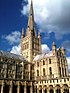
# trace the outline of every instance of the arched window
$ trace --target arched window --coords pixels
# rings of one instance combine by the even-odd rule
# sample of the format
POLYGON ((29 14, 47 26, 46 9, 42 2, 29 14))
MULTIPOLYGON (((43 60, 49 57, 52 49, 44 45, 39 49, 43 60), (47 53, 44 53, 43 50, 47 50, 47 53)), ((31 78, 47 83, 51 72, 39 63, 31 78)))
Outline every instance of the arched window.
POLYGON ((60 78, 61 76, 61 67, 59 67, 59 68, 60 78))
POLYGON ((53 68, 49 67, 49 74, 52 75, 52 69, 53 68))
POLYGON ((43 65, 45 65, 45 61, 43 59, 43 65))
POLYGON ((54 93, 53 89, 51 89, 50 88, 49 93, 54 93))
POLYGON ((39 70, 37 70, 37 76, 39 76, 39 70))
POLYGON ((67 84, 64 84, 64 86, 63 93, 69 93, 69 89, 67 84))
POLYGON ((51 64, 51 59, 49 59, 49 64, 51 64))
POLYGON ((65 69, 65 76, 67 76, 66 67, 65 69))
POLYGON ((43 76, 45 76, 45 68, 43 68, 43 76))
POLYGON ((61 93, 61 91, 62 90, 58 89, 57 88, 56 93, 61 93))
POLYGON ((62 68, 63 78, 64 76, 64 68, 62 68))
POLYGON ((37 62, 37 67, 39 67, 39 62, 37 62))

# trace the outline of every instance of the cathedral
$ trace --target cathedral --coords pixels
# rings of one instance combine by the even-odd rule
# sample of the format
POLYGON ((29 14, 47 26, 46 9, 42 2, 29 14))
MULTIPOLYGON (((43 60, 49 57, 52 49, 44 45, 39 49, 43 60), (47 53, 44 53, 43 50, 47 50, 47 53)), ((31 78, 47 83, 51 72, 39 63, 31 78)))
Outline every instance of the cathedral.
POLYGON ((24 33, 24 28, 22 28, 22 32, 20 44, 21 46, 21 55, 18 55, 7 52, 0 50, 0 93, 70 93, 70 79, 68 71, 68 66, 66 58, 66 53, 64 48, 58 48, 58 50, 54 41, 52 44, 52 50, 48 53, 42 53, 41 44, 41 38, 40 31, 38 31, 38 35, 36 35, 36 30, 34 24, 34 19, 33 4, 31 0, 30 11, 28 21, 26 32, 25 36, 24 33))

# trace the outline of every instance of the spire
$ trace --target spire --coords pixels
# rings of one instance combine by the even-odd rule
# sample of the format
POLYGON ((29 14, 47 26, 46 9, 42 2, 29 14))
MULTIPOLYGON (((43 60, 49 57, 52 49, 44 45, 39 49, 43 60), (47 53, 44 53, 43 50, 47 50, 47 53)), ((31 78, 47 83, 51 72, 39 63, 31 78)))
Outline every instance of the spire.
POLYGON ((56 53, 56 45, 54 41, 52 44, 52 52, 54 56, 56 53))
POLYGON ((31 0, 30 11, 30 15, 33 15, 33 4, 32 0, 31 0))
POLYGON ((38 32, 38 38, 42 37, 41 36, 40 33, 40 29, 38 32))
POLYGON ((55 41, 54 43, 53 41, 52 46, 56 46, 55 41))
POLYGON ((32 0, 31 0, 30 11, 28 22, 28 27, 30 30, 34 30, 34 17, 33 8, 33 4, 32 0))
POLYGON ((24 28, 22 28, 22 37, 24 37, 24 28))

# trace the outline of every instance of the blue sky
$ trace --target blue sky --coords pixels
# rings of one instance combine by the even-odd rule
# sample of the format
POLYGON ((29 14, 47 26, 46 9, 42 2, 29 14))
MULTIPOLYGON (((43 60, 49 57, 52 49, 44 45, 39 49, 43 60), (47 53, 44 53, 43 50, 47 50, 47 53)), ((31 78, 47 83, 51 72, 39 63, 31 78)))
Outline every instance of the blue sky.
MULTIPOLYGON (((49 0, 33 0, 34 9, 34 13, 35 25, 37 31, 37 33, 39 28, 41 33, 42 39, 42 45, 47 49, 51 50, 52 43, 54 40, 55 44, 56 42, 57 48, 64 46, 64 47, 66 50, 66 55, 69 61, 70 57, 70 0, 51 0, 53 1, 49 0)), ((28 0, 0 0, 0 50, 2 50, 14 53, 19 53, 20 43, 20 39, 22 27, 24 27, 25 33, 26 31, 26 30, 28 18, 30 3, 32 1, 28 0)))

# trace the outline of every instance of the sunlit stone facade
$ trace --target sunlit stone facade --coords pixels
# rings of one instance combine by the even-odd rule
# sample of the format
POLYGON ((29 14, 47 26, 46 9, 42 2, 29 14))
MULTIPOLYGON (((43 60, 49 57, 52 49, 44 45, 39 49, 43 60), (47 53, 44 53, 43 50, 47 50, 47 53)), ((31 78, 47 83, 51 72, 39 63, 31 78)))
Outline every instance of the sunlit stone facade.
POLYGON ((34 82, 32 82, 34 79, 34 64, 31 63, 26 60, 23 56, 19 56, 14 54, 3 52, 5 51, 0 51, 0 93, 28 93, 29 90, 27 89, 30 89, 30 93, 33 93, 31 87, 32 89, 33 85, 34 82))
POLYGON ((65 53, 65 49, 64 48, 60 48, 56 50, 56 46, 54 42, 52 45, 52 51, 48 53, 37 55, 34 59, 35 76, 36 83, 37 93, 70 93, 70 78, 68 74, 68 67, 65 53))
POLYGON ((1 50, 0 53, 0 93, 70 93, 70 78, 68 74, 68 65, 67 63, 65 49, 63 48, 58 48, 57 50, 56 45, 53 41, 52 46, 52 50, 48 53, 42 54, 41 51, 41 38, 40 31, 38 31, 38 36, 36 35, 36 31, 34 25, 34 20, 33 5, 31 0, 30 12, 26 33, 26 35, 24 35, 24 28, 22 28, 22 32, 20 44, 21 46, 21 55, 16 55, 11 53, 5 52, 1 50))

